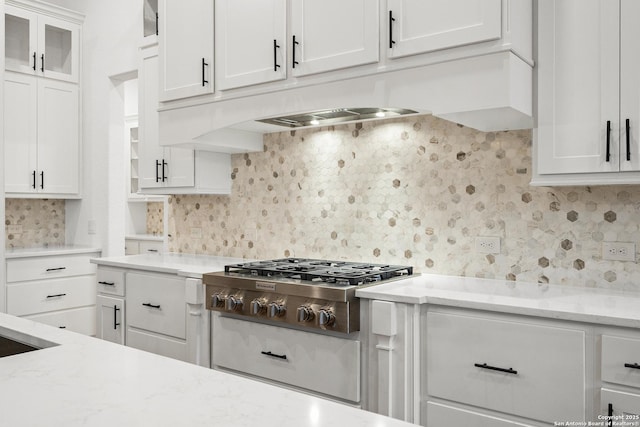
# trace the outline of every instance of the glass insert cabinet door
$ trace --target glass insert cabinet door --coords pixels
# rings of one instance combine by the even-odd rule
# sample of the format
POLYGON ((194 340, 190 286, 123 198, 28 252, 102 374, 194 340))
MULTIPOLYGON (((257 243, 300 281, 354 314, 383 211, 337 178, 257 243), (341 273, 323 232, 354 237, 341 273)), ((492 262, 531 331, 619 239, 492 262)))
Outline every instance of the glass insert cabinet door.
POLYGON ((73 82, 78 82, 78 74, 79 36, 80 28, 78 24, 7 5, 5 9, 5 68, 9 70, 50 78, 73 82))

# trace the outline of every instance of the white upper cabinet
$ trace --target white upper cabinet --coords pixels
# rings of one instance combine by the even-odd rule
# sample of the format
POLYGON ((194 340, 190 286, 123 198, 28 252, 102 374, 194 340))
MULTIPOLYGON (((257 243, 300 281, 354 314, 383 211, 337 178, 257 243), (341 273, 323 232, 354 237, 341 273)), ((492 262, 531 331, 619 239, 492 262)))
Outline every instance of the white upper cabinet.
POLYGON ((76 23, 59 19, 11 5, 5 5, 5 68, 9 70, 72 82, 78 82, 79 74, 79 40, 80 26, 76 23))
POLYGON ((640 118, 640 53, 637 48, 637 41, 640 37, 640 29, 634 21, 640 14, 640 2, 629 0, 541 0, 539 4, 538 59, 538 122, 534 134, 534 184, 567 185, 640 182, 640 175, 609 172, 640 171, 640 145, 638 137, 640 118))
POLYGON ((160 49, 159 55, 160 65, 159 73, 160 77, 160 101, 167 101, 204 94, 213 93, 213 0, 160 0, 158 5, 159 9, 159 23, 158 34, 160 49))
POLYGON ((8 195, 27 197, 58 197, 73 198, 79 194, 79 106, 78 89, 76 84, 46 79, 42 79, 18 73, 6 72, 4 86, 5 90, 4 99, 5 121, 4 131, 5 147, 5 190, 8 195))
POLYGON ((481 42, 500 39, 501 35, 501 0, 387 0, 388 13, 387 20, 387 31, 388 39, 386 45, 389 50, 388 55, 393 58, 445 49, 481 42))
POLYGON ((285 79, 287 75, 286 4, 286 0, 215 0, 216 78, 218 89, 222 90, 285 79))
POLYGON ((342 0, 293 0, 291 4, 291 66, 293 76, 301 76, 328 71, 375 62, 379 61, 379 2, 369 0, 351 0, 346 2, 342 0))

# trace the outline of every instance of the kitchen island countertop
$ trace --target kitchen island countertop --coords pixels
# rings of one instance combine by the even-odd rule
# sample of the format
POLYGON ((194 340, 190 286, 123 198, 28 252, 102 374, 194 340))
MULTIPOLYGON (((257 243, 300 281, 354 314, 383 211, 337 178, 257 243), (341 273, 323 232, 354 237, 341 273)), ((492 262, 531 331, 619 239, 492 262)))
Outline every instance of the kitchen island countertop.
POLYGON ((359 409, 234 375, 201 367, 161 356, 55 328, 28 320, 0 313, 0 334, 15 337, 22 334, 55 343, 59 345, 41 350, 0 358, 0 424, 14 427, 33 426, 89 426, 93 427, 130 426, 257 426, 299 427, 304 426, 401 427, 409 424, 359 409))
POLYGON ((95 258, 90 261, 98 265, 113 267, 134 269, 162 273, 176 274, 180 276, 195 278, 200 279, 204 273, 219 271, 223 271, 225 265, 250 261, 240 258, 172 253, 163 253, 161 254, 149 254, 131 255, 116 257, 95 258))
POLYGON ((355 295, 361 298, 415 304, 428 304, 484 310, 606 325, 640 328, 640 293, 632 291, 628 292, 597 288, 575 287, 565 285, 543 284, 479 278, 424 274, 392 282, 358 289, 355 295))

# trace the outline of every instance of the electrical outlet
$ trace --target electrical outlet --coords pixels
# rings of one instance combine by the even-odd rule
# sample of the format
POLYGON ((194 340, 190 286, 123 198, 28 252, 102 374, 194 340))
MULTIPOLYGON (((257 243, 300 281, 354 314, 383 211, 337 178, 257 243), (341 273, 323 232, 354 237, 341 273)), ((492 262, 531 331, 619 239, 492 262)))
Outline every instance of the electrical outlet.
POLYGON ((7 233, 10 234, 16 235, 20 235, 23 233, 23 229, 22 225, 10 225, 8 226, 7 227, 7 233))
POLYGON ((475 246, 476 252, 480 253, 489 254, 500 254, 500 237, 483 236, 479 236, 475 238, 475 246))
POLYGON ((602 260, 625 261, 636 261, 636 254, 635 243, 629 242, 602 242, 602 260))

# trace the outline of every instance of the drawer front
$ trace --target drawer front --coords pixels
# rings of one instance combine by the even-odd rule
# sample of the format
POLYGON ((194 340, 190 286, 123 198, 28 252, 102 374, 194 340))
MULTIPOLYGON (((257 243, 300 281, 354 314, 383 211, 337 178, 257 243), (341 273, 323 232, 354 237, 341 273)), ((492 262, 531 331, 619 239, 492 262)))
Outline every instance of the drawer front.
POLYGON ((62 328, 90 336, 95 336, 96 332, 96 308, 95 307, 85 307, 50 313, 27 316, 24 317, 32 320, 50 325, 55 327, 62 328))
POLYGON ((115 269, 99 266, 97 270, 97 289, 99 293, 121 296, 125 296, 125 274, 124 270, 115 269))
POLYGON ((161 253, 163 248, 163 244, 162 242, 154 241, 140 241, 139 244, 139 253, 143 254, 146 253, 161 253))
POLYGON ((360 341, 351 340, 239 320, 213 314, 214 319, 212 365, 221 367, 261 377, 354 402, 360 401, 360 341))
POLYGON ((534 419, 551 422, 562 419, 583 420, 585 415, 585 335, 583 331, 509 321, 446 313, 430 312, 427 316, 427 387, 429 395, 534 419), (558 395, 562 397, 562 405, 557 404, 558 395))
POLYGON ((168 357, 184 361, 187 361, 187 346, 186 342, 169 337, 155 335, 151 333, 135 329, 129 328, 126 333, 126 345, 135 348, 168 357))
POLYGON ((90 259, 99 255, 97 254, 90 254, 38 257, 7 260, 6 266, 7 282, 14 282, 76 276, 82 275, 95 274, 96 270, 96 265, 89 263, 90 259))
POLYGON ((620 391, 603 388, 601 391, 601 402, 600 415, 605 416, 614 415, 613 420, 620 425, 635 426, 640 425, 640 394, 629 393, 620 391))
POLYGON ((472 426, 477 427, 532 427, 531 425, 479 413, 433 402, 427 402, 426 407, 426 425, 430 427, 472 426))
POLYGON ((125 242, 125 255, 135 255, 140 253, 139 247, 139 243, 138 241, 126 239, 125 242))
POLYGON ((127 325, 137 328, 183 339, 186 339, 186 321, 185 280, 174 276, 138 273, 126 273, 127 288, 126 309, 127 325))
POLYGON ((602 335, 602 359, 601 364, 602 380, 608 382, 636 387, 640 387, 640 340, 606 335, 602 335))
POLYGON ((7 285, 7 313, 20 316, 41 313, 85 306, 94 306, 96 302, 96 283, 95 276, 79 276, 73 277, 21 283, 7 285))

